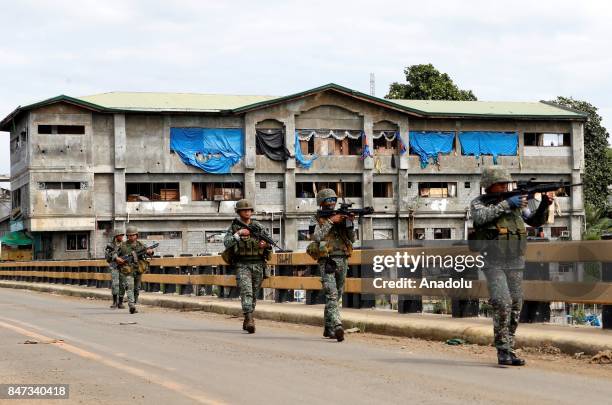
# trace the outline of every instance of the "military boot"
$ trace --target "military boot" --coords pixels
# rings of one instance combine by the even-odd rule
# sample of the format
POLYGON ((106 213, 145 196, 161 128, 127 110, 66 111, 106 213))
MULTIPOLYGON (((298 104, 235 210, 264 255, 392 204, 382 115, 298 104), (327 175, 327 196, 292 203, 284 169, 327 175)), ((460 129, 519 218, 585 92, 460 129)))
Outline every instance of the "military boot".
POLYGON ((497 353, 498 359, 498 363, 499 365, 522 366, 526 364, 524 360, 520 358, 513 352, 506 350, 498 349, 497 353))
POLYGON ((124 309, 125 308, 123 304, 123 296, 119 296, 121 297, 118 297, 118 301, 117 308, 122 309, 124 309))
POLYGON ((133 304, 129 304, 129 310, 130 314, 138 313, 138 312, 135 305, 133 304))
POLYGON ((111 306, 109 307, 112 309, 117 309, 118 305, 118 296, 115 294, 112 295, 113 299, 113 302, 111 306))
POLYGON ((247 313, 246 316, 246 329, 249 334, 255 333, 255 324, 254 320, 253 315, 252 313, 247 313))
POLYGON ((325 327, 324 330, 323 336, 326 338, 335 338, 335 337, 334 333, 332 329, 328 327, 325 327))
POLYGON ((334 332, 334 336, 338 342, 342 342, 344 339, 344 330, 341 325, 339 325, 335 327, 334 332))
POLYGON ((243 322, 242 329, 246 331, 247 329, 248 318, 247 313, 244 313, 244 318, 243 322))

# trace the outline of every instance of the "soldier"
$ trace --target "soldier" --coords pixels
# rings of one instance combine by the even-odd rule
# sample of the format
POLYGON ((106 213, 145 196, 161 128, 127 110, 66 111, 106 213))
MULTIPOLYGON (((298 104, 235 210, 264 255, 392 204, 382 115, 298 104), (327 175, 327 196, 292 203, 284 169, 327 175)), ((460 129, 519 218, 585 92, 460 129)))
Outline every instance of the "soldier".
MULTIPOLYGON (((310 237, 312 241, 307 250, 310 255, 317 260, 325 297, 325 303, 324 318, 325 322, 324 331, 324 337, 335 338, 339 343, 345 339, 340 316, 339 300, 342 295, 348 267, 348 258, 352 252, 352 245, 355 240, 354 215, 348 216, 336 214, 326 218, 321 218, 318 213, 312 217, 309 229, 310 237)), ((316 199, 319 209, 334 210, 337 200, 336 193, 331 189, 323 189, 317 193, 316 199)))
MULTIPOLYGON (((490 201, 483 195, 471 201, 471 214, 476 234, 475 239, 494 241, 480 247, 485 246, 487 251, 486 264, 483 270, 486 277, 493 312, 494 338, 499 365, 523 366, 526 362, 514 353, 514 338, 517 328, 523 300, 522 283, 523 270, 525 265, 524 254, 526 243, 526 223, 534 227, 542 225, 547 219, 549 206, 554 198, 547 195, 542 195, 542 200, 533 213, 528 207, 527 195, 516 195, 504 200, 490 201)), ((481 186, 485 188, 486 193, 506 192, 512 180, 508 171, 502 167, 495 166, 483 168, 481 186)))
POLYGON ((120 246, 123 241, 124 234, 123 230, 115 229, 113 233, 113 240, 105 247, 105 258, 109 265, 109 269, 111 273, 111 283, 113 302, 110 307, 111 309, 124 308, 123 303, 123 298, 125 291, 125 285, 121 281, 120 272, 116 262, 120 246))
POLYGON ((136 256, 132 264, 130 264, 122 257, 129 255, 135 255, 139 251, 144 251, 150 256, 154 254, 153 250, 148 248, 138 240, 138 229, 134 226, 127 226, 126 233, 128 240, 121 244, 116 261, 120 267, 122 278, 127 287, 127 291, 129 311, 132 314, 137 313, 135 295, 134 291, 135 287, 135 277, 145 272, 148 268, 148 263, 145 259, 140 259, 136 256))
POLYGON ((253 316, 258 295, 265 275, 266 261, 270 259, 271 246, 263 240, 259 240, 253 236, 249 230, 237 222, 238 218, 242 222, 255 228, 261 233, 269 236, 260 223, 252 219, 254 208, 245 198, 236 202, 235 211, 239 216, 229 227, 224 238, 224 244, 234 266, 236 270, 236 277, 240 292, 242 308, 244 314, 243 329, 251 334, 255 332, 255 324, 253 316))

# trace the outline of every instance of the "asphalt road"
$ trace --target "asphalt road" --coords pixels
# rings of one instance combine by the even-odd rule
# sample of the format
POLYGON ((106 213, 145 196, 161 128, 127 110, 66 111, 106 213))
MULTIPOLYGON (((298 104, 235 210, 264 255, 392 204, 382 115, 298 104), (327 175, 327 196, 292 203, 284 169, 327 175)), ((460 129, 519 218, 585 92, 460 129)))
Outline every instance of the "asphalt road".
MULTIPOLYGON (((107 301, 94 301, 19 290, 0 289, 0 383, 61 383, 70 385, 70 400, 54 400, 48 403, 117 404, 182 404, 205 403, 255 404, 322 403, 330 404, 389 403, 521 403, 553 404, 608 403, 612 397, 612 380, 601 376, 582 376, 571 370, 549 370, 531 366, 521 368, 499 367, 488 359, 459 356, 422 347, 402 347, 377 343, 376 339, 362 340, 349 335, 344 343, 323 339, 318 328, 258 322, 257 334, 249 335, 241 331, 241 320, 216 315, 200 313, 186 313, 143 307, 140 314, 130 315, 126 311, 109 310, 107 301), (39 344, 23 344, 27 339, 39 344)), ((18 401, 0 399, 0 403, 23 403, 18 401)), ((36 399, 35 404, 45 403, 36 399)))

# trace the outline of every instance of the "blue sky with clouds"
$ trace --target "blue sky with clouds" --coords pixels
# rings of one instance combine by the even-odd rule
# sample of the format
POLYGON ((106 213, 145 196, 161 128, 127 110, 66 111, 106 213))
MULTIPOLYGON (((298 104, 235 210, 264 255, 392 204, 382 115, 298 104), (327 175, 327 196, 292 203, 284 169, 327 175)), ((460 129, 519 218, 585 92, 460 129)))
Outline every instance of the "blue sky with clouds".
MULTIPOLYGON (((155 91, 284 95, 332 82, 369 92, 369 72, 376 74, 376 94, 383 97, 391 82, 403 80, 403 68, 411 64, 430 63, 449 74, 461 88, 472 89, 480 100, 540 100, 562 95, 586 100, 598 106, 608 128, 612 126, 612 86, 609 75, 612 70, 612 3, 604 1, 523 1, 505 2, 477 1, 298 1, 60 1, 32 1, 4 2, 0 30, 0 115, 5 116, 19 105, 62 94, 76 96, 111 91, 155 91)), ((9 172, 9 134, 0 132, 0 174, 9 172)))

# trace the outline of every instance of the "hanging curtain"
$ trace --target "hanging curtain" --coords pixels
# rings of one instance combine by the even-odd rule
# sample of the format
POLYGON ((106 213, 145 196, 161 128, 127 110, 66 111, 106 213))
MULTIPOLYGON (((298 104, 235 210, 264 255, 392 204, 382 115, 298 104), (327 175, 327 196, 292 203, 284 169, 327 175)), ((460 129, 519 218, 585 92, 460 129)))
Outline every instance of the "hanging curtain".
POLYGON ((383 137, 388 141, 392 141, 399 137, 399 132, 397 131, 374 131, 372 137, 374 139, 379 139, 383 137))
POLYGON ((358 130, 330 129, 297 129, 296 133, 299 139, 303 141, 309 141, 313 136, 319 138, 323 139, 332 137, 337 140, 342 140, 346 138, 355 139, 360 139, 362 131, 358 130))
POLYGON ((459 133, 459 142, 460 140, 463 155, 474 155, 477 159, 481 155, 493 155, 493 164, 497 164, 497 157, 501 155, 512 156, 516 156, 518 149, 518 132, 512 132, 476 131, 465 131, 459 133))
POLYGON ((285 161, 290 157, 290 153, 285 145, 285 132, 281 129, 273 129, 259 130, 256 130, 256 144, 259 150, 270 159, 276 161, 285 161))
MULTIPOLYGON (((302 153, 300 145, 300 140, 299 135, 297 130, 296 129, 295 136, 295 157, 296 161, 300 166, 305 168, 308 169, 310 168, 313 162, 319 156, 315 155, 312 155, 312 158, 309 160, 306 159, 302 153)), ((308 140, 310 139, 309 137, 308 140)))
POLYGON ((420 158, 421 168, 425 168, 428 164, 430 157, 433 161, 435 165, 438 163, 439 154, 447 154, 451 152, 453 147, 455 132, 425 131, 409 131, 409 144, 412 149, 420 158))
POLYGON ((171 128, 170 133, 170 149, 179 155, 183 163, 200 168, 206 172, 218 174, 225 174, 230 173, 232 166, 238 163, 244 155, 244 138, 242 129, 238 128, 171 128))

